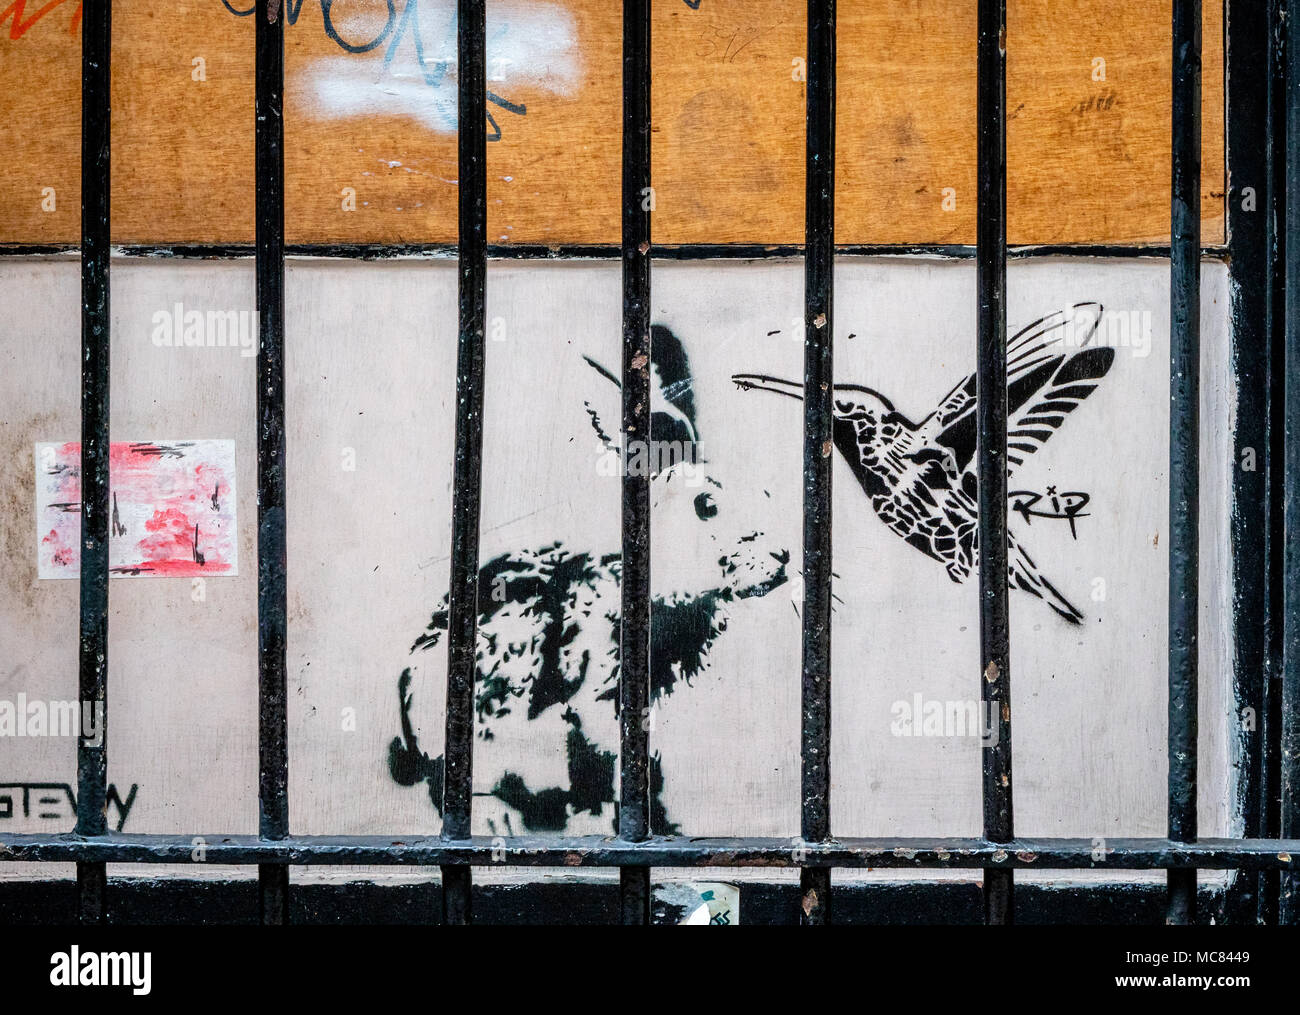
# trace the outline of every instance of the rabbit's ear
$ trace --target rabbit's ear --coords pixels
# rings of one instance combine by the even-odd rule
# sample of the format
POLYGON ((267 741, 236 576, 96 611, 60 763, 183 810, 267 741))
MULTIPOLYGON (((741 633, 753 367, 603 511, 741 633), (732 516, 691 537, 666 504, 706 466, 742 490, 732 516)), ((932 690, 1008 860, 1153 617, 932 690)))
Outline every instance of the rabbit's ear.
POLYGON ((684 420, 698 441, 693 391, 693 380, 688 357, 684 345, 671 329, 662 325, 653 325, 651 331, 651 360, 658 378, 661 397, 676 411, 668 414, 679 415, 684 420))
MULTIPOLYGON (((653 440, 692 446, 698 444, 699 436, 696 428, 692 378, 688 358, 682 343, 670 329, 661 325, 653 325, 651 333, 652 394, 651 436, 653 440)), ((616 374, 589 356, 583 356, 586 362, 599 378, 589 398, 584 401, 594 432, 607 447, 617 448, 622 419, 621 380, 616 374)))
POLYGON ((619 451, 619 444, 617 438, 621 428, 621 384, 620 379, 588 355, 582 357, 599 378, 592 386, 590 397, 584 399, 584 406, 589 416, 593 430, 607 449, 619 451))

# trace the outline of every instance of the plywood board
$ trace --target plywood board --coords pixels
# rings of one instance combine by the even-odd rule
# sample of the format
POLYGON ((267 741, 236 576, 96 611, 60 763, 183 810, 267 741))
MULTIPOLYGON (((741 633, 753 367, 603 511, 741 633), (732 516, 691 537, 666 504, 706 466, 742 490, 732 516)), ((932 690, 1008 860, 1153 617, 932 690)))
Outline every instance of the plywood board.
MULTIPOLYGON (((456 233, 456 86, 453 0, 358 0, 321 5, 292 0, 286 7, 286 223, 289 242, 454 242, 456 233)), ((1171 1, 1116 4, 1093 0, 1011 0, 1008 6, 1009 238, 1014 244, 1167 242, 1169 215, 1171 1)), ((653 231, 656 244, 802 242, 805 6, 794 0, 655 0, 653 12, 653 231)), ((122 243, 252 242, 253 235, 253 26, 246 0, 181 0, 164 6, 121 0, 113 6, 113 238, 122 243)), ((837 240, 842 243, 972 243, 975 218, 975 0, 843 0, 838 17, 837 240)), ((495 243, 618 243, 621 131, 621 12, 603 0, 494 0, 489 6, 489 174, 489 239, 495 243)), ((73 242, 79 234, 80 7, 72 0, 15 0, 0 13, 1 242, 73 242)), ((1223 10, 1208 2, 1204 22, 1203 230, 1205 243, 1224 237, 1223 10)))

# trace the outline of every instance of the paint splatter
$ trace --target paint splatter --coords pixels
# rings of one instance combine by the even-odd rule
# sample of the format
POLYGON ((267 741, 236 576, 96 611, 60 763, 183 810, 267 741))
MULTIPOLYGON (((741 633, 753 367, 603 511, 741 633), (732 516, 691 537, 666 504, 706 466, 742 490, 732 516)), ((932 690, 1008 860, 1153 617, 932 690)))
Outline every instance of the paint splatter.
MULTIPOLYGON (((408 0, 405 5, 354 12, 340 38, 369 41, 343 46, 344 52, 315 60, 299 78, 302 104, 322 118, 397 116, 411 119, 436 132, 451 133, 457 130, 457 61, 456 5, 454 0, 408 0)), ((492 5, 487 16, 486 51, 490 139, 499 139, 500 131, 491 109, 525 116, 526 106, 505 96, 522 89, 572 96, 581 81, 580 49, 572 13, 558 5, 517 0, 492 5)))

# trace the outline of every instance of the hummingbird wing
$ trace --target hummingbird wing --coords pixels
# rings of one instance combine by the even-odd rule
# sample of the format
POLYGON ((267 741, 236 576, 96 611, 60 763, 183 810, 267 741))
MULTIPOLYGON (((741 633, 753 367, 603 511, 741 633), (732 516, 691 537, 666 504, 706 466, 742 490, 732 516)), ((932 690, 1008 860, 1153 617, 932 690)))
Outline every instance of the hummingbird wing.
MULTIPOLYGON (((1026 326, 1009 339, 1007 351, 1008 403, 1008 466, 1021 465, 1025 457, 1047 440, 1068 414, 1097 386, 1094 382, 1106 373, 1113 361, 1113 348, 1085 348, 1073 353, 1072 346, 1085 347, 1099 323, 1103 308, 1099 303, 1087 302, 1050 314, 1026 326)), ((944 459, 949 472, 962 475, 969 469, 976 450, 976 376, 973 372, 956 385, 940 402, 936 409, 919 423, 912 444, 922 455, 944 459)))
POLYGON ((1092 392, 1114 362, 1114 348, 1098 347, 1084 350, 1069 357, 1054 371, 1050 379, 1008 426, 1007 437, 1008 472, 1022 464, 1027 457, 1044 444, 1062 424, 1067 416, 1092 392))

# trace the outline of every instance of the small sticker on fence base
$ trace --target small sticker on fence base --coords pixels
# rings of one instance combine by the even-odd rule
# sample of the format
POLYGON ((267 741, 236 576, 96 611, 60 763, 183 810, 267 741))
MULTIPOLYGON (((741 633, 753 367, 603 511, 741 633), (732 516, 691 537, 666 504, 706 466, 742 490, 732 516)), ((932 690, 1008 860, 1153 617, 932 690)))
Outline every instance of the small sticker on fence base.
POLYGON ((679 882, 654 885, 655 908, 662 915, 662 922, 680 925, 739 925, 739 887, 733 884, 721 883, 679 882))
MULTIPOLYGON (((113 577, 237 576, 237 544, 234 440, 179 440, 151 442, 112 442, 109 457, 109 567, 113 577)), ((35 444, 36 506, 38 576, 42 578, 78 578, 80 570, 81 530, 81 442, 45 442, 35 444)))

